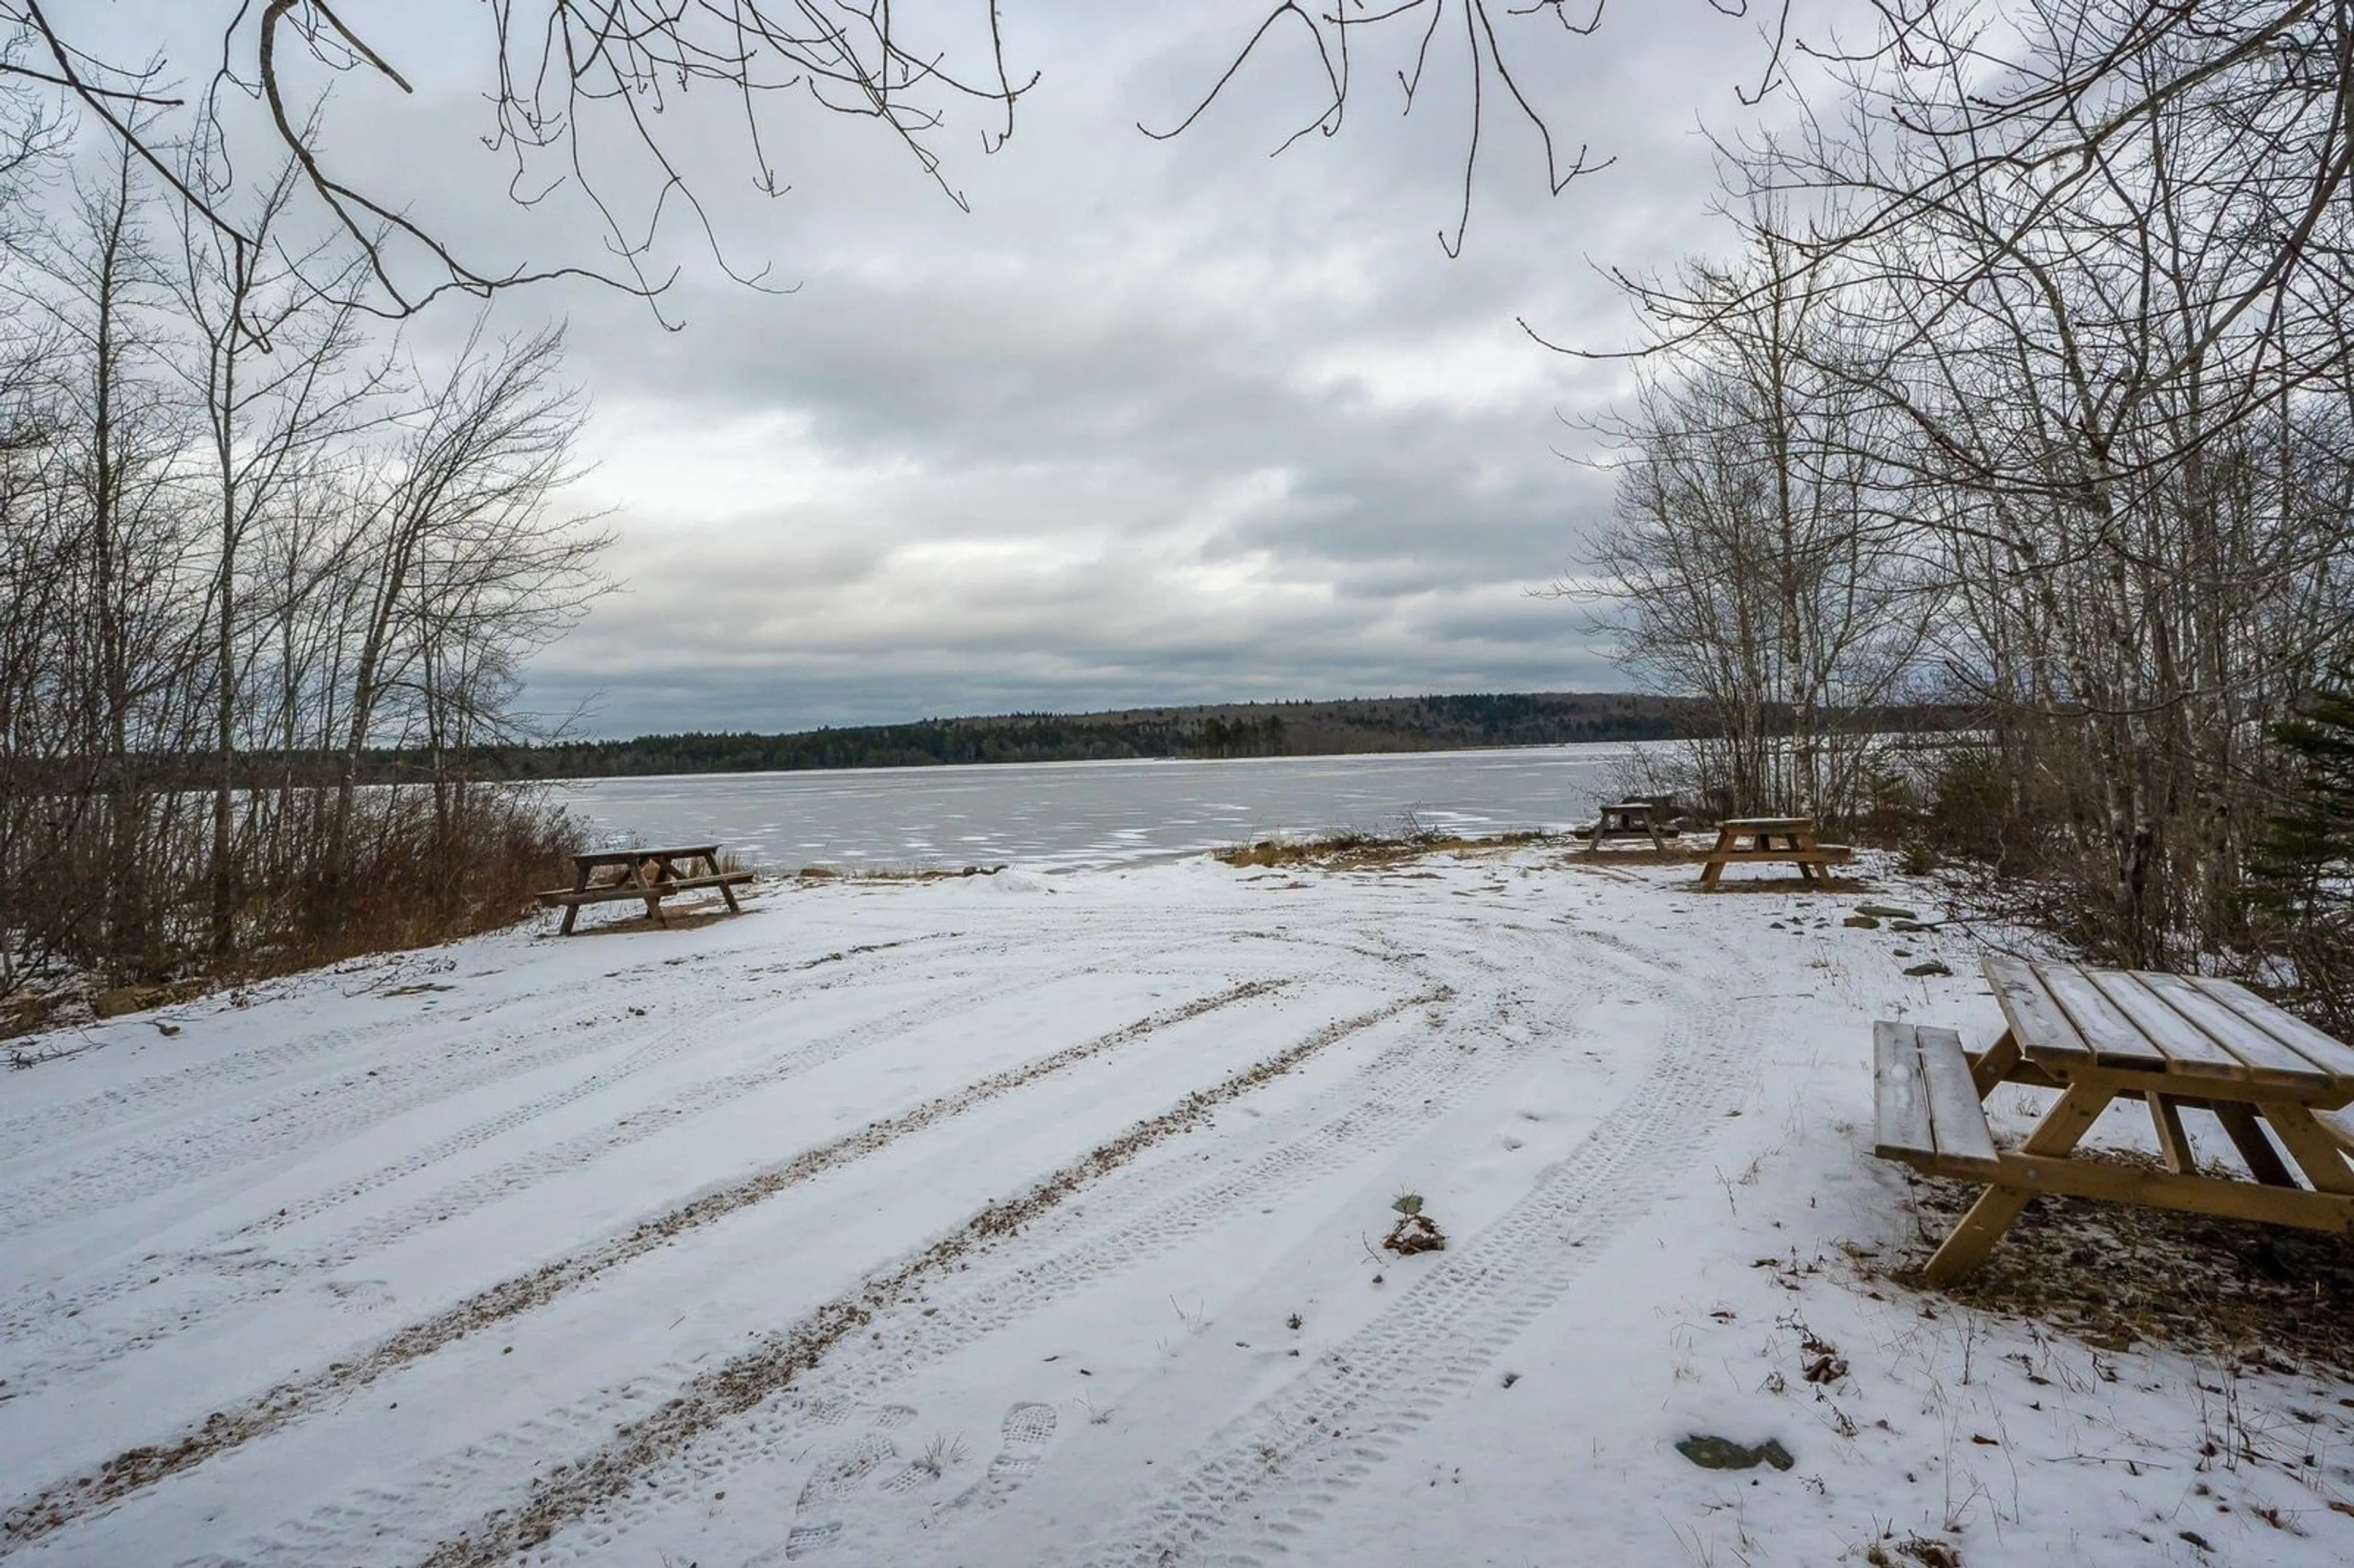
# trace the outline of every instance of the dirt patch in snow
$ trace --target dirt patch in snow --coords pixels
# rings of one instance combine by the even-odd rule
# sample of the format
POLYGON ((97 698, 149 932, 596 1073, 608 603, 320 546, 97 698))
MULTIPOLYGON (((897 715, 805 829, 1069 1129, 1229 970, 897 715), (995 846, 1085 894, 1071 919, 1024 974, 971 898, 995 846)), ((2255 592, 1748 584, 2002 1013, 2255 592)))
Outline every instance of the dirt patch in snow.
POLYGON ((1445 1250, 1447 1239, 1437 1224, 1427 1216, 1417 1212, 1402 1215, 1384 1238, 1383 1246, 1401 1255, 1411 1255, 1425 1252, 1445 1250))
MULTIPOLYGON (((2040 1196, 2031 1202, 1976 1275, 1943 1294, 1968 1307, 2040 1321, 2102 1350, 2119 1351, 2140 1342, 2230 1362, 2321 1372, 2354 1380, 2354 1237, 2124 1204, 2040 1196)), ((1920 1290, 1919 1268, 1983 1187, 1976 1183, 1918 1176, 1911 1180, 1920 1234, 1882 1272, 1896 1284, 1920 1290)), ((2122 1151, 2090 1150, 2077 1158, 2161 1170, 2153 1158, 2122 1151)))
POLYGON ((1310 865, 1328 870, 1384 870, 1439 854, 1460 855, 1497 853, 1549 840, 1550 836, 1534 831, 1482 837, 1465 837, 1435 833, 1392 835, 1348 832, 1310 838, 1272 838, 1214 852, 1215 859, 1237 867, 1310 865))

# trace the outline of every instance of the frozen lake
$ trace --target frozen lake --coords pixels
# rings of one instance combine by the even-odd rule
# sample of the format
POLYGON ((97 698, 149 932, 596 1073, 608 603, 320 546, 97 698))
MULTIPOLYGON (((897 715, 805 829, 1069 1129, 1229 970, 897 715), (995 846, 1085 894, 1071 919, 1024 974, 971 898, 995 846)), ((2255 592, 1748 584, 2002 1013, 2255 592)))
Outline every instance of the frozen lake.
POLYGON ((1589 818, 1626 743, 1501 750, 1231 760, 1139 760, 696 775, 580 781, 559 786, 559 797, 605 843, 718 842, 751 864, 789 870, 809 864, 897 869, 1011 863, 1040 870, 1073 870, 1193 853, 1272 834, 1305 835, 1337 829, 1397 831, 1409 814, 1426 828, 1469 833, 1558 827, 1589 818))

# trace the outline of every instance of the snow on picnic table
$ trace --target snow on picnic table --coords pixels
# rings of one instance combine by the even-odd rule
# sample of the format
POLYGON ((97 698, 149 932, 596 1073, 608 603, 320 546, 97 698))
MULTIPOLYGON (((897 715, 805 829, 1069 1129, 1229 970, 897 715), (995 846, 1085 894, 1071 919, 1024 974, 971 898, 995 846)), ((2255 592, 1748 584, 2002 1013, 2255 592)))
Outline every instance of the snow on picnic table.
POLYGON ((1982 1045, 1999 1025, 1964 937, 1842 927, 1852 895, 1698 893, 1691 871, 1527 847, 1350 872, 1182 863, 1116 872, 763 887, 743 918, 553 940, 541 927, 190 1004, 87 1030, 91 1049, 0 1080, 0 1555, 29 1563, 1798 1563, 1912 1562, 2336 1563, 2354 1558, 2347 1390, 2287 1372, 2232 1376, 2162 1351, 2105 1352, 1872 1280, 1858 1263, 1913 1240, 1903 1174, 1870 1156, 1872 1018, 1938 1021, 1982 1045), (1791 1469, 1702 1470, 1676 1450, 1692 1434, 1785 1446, 1791 1469), (2226 1424, 2311 1448, 2303 1466, 2201 1457, 2226 1424), (1378 1245, 1410 1192, 1450 1242, 1404 1258, 1378 1245), (1930 955, 1955 977, 1906 979, 1930 955))

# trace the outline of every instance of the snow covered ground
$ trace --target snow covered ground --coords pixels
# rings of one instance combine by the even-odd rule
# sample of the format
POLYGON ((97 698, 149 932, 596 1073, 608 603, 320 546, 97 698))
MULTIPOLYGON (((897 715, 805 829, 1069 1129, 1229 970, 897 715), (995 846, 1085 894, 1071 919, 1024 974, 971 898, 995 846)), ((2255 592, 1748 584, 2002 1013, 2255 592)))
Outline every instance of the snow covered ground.
MULTIPOLYGON (((1870 1020, 1921 1017, 1988 1041, 1999 1025, 1965 937, 1842 927, 1853 895, 1696 894, 1692 872, 1529 847, 1354 872, 1232 869, 1205 859, 1117 872, 764 887, 744 918, 572 938, 517 932, 111 1022, 48 1044, 90 1047, 0 1082, 0 1555, 30 1564, 1036 1563, 2345 1563, 2354 1552, 2354 1387, 2139 1350, 2111 1352, 1900 1288, 1865 1271, 1915 1238, 1903 1172, 1871 1157, 1870 1020), (1675 1446, 1696 1433, 1786 1448, 1789 1469, 1701 1469, 1675 1446), (1405 1258, 1379 1245, 1410 1192, 1450 1241, 1405 1258), (1954 978, 1902 974, 1934 955, 1954 978)), ((2115 1112, 2094 1141, 2136 1141, 2115 1112)))

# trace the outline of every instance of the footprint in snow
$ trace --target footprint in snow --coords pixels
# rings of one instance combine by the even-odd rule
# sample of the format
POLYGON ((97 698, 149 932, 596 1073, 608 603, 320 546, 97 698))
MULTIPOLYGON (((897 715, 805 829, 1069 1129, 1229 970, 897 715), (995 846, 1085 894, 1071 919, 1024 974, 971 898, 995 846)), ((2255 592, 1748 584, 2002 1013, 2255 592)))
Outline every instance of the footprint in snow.
POLYGON ((822 1457, 806 1480, 797 1500, 794 1523, 789 1531, 783 1552, 784 1561, 798 1561, 827 1548, 843 1531, 842 1507, 864 1481, 899 1456, 896 1443, 884 1434, 904 1425, 917 1414, 911 1406, 893 1404, 877 1413, 871 1429, 822 1457))
MULTIPOLYGON (((898 1456, 897 1446, 881 1431, 903 1425, 917 1414, 911 1407, 894 1405, 876 1416, 875 1428, 823 1458, 804 1485, 784 1548, 754 1557, 744 1568, 761 1568, 811 1558, 834 1545, 844 1531, 848 1500, 898 1456)), ((1053 1407, 1038 1402, 1020 1402, 1010 1408, 1002 1425, 1002 1446, 981 1477, 939 1510, 991 1509, 1003 1502, 1038 1466, 1058 1422, 1053 1407)), ((953 1462, 928 1451, 896 1468, 874 1487, 880 1493, 901 1498, 939 1479, 953 1462)))
POLYGON ((394 1295, 387 1282, 381 1279, 359 1279, 355 1280, 330 1280, 323 1282, 323 1289, 340 1305, 352 1310, 371 1311, 379 1309, 392 1302, 394 1295))
POLYGON ((953 1501, 952 1507, 992 1508, 1002 1503, 1037 1468, 1058 1421, 1052 1406, 1033 1401, 1014 1404, 1002 1423, 1002 1446, 983 1476, 953 1501))

